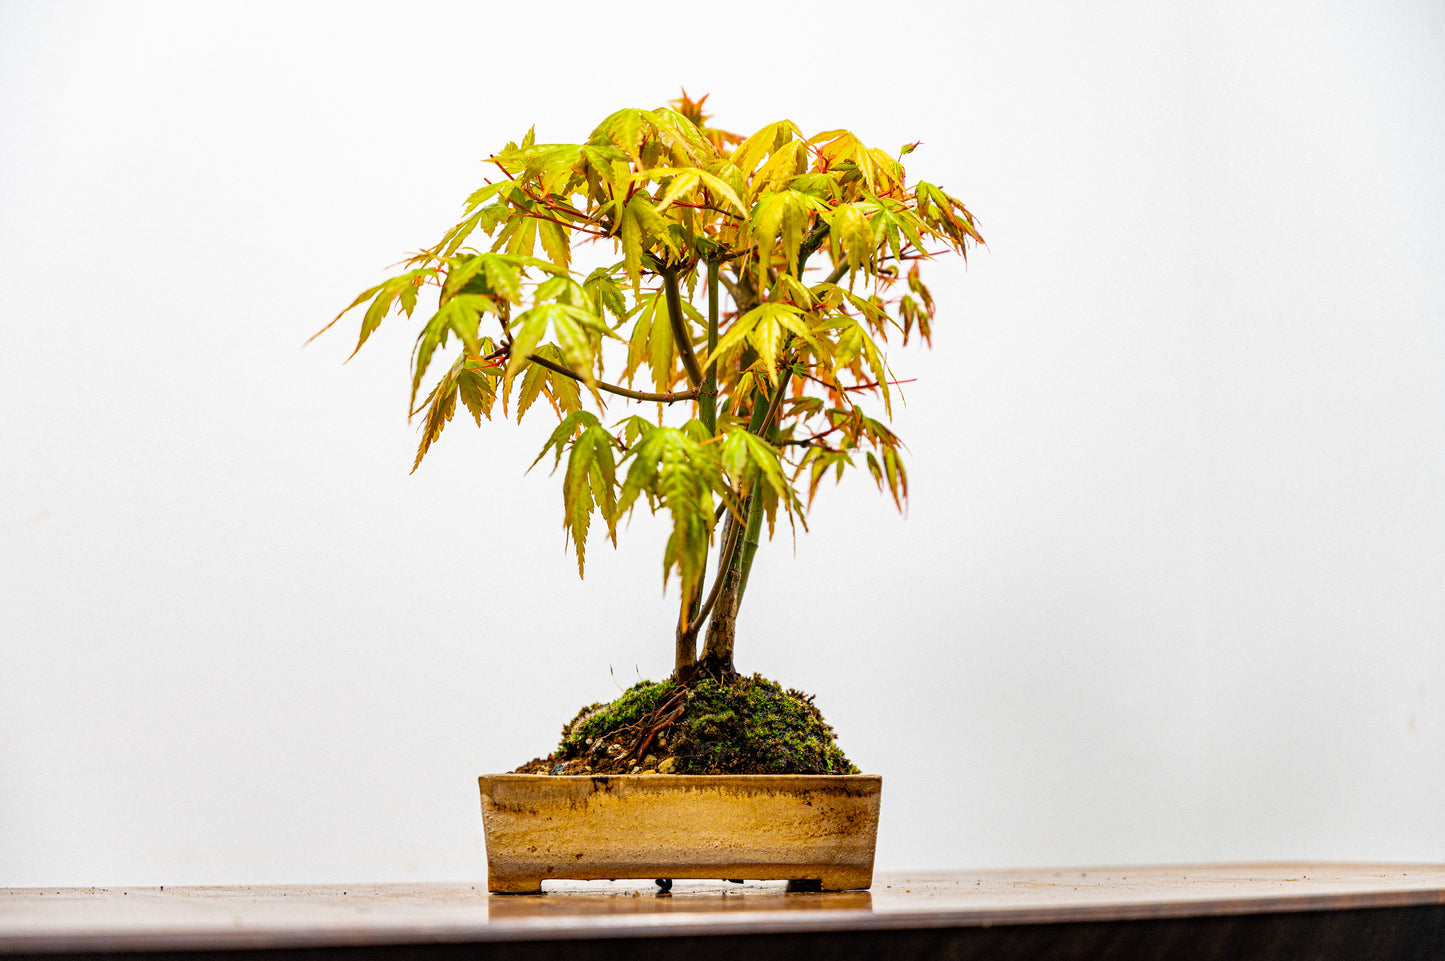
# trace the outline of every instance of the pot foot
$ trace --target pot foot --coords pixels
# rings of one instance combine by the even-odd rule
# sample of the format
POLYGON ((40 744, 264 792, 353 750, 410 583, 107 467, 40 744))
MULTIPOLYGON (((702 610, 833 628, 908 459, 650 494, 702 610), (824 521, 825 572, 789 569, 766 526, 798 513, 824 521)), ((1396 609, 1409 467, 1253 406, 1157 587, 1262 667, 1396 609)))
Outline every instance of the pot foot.
POLYGON ((790 892, 835 892, 870 889, 872 880, 871 873, 857 873, 840 872, 836 873, 825 873, 817 878, 789 879, 786 890, 790 892))
POLYGON ((500 878, 493 876, 489 876, 488 883, 488 892, 496 894, 542 894, 542 877, 513 876, 500 878))

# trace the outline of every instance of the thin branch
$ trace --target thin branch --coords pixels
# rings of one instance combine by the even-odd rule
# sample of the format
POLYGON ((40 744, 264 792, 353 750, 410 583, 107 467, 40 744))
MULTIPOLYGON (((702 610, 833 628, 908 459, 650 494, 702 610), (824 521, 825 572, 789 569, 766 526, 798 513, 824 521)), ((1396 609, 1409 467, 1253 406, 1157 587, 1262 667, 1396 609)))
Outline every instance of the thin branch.
POLYGON ((693 393, 701 386, 704 379, 701 367, 692 349, 690 337, 682 311, 681 302, 676 270, 662 266, 660 272, 663 280, 666 304, 674 342, 693 393))
POLYGON ((839 424, 832 427, 827 430, 802 439, 792 439, 779 441, 779 446, 814 446, 816 442, 844 428, 845 424, 839 424))
POLYGON ((772 398, 763 421, 760 425, 756 435, 760 437, 764 436, 766 431, 770 429, 780 410, 783 398, 791 379, 792 372, 789 368, 787 373, 780 376, 776 391, 772 398))
MULTIPOLYGON (((546 208, 581 218, 584 222, 590 222, 590 218, 584 213, 564 204, 558 204, 546 197, 540 197, 528 190, 525 184, 518 182, 515 177, 493 156, 489 161, 498 167, 512 184, 529 199, 546 208)), ((554 222, 570 229, 575 229, 604 239, 612 235, 584 227, 578 224, 570 223, 540 214, 528 211, 525 215, 554 222)))
MULTIPOLYGON (((547 197, 538 197, 521 184, 513 183, 529 199, 547 209, 557 211, 561 213, 579 218, 584 222, 590 223, 591 219, 586 215, 567 206, 554 203, 547 197)), ((607 238, 611 235, 602 231, 591 229, 576 223, 571 223, 530 210, 521 209, 522 215, 551 221, 565 227, 583 232, 599 238, 607 238)))
POLYGON ((523 211, 522 216, 540 219, 556 223, 569 229, 576 230, 604 239, 611 236, 601 231, 594 230, 533 211, 523 211))
MULTIPOLYGON (((878 381, 870 381, 855 385, 845 386, 838 383, 830 383, 812 374, 802 371, 799 375, 834 391, 854 391, 872 389, 880 386, 878 381)), ((895 385, 916 382, 918 378, 908 378, 906 379, 891 379, 884 382, 891 385, 895 385)))
MULTIPOLYGON (((698 395, 698 390, 663 393, 653 393, 638 391, 594 380, 597 389, 621 396, 642 401, 651 401, 666 403, 695 399, 698 395)), ((585 379, 578 373, 566 367, 535 354, 529 354, 527 359, 531 362, 557 373, 585 383, 585 379)))
POLYGON ((678 200, 673 200, 670 205, 673 206, 681 206, 696 209, 703 209, 712 211, 720 214, 734 221, 741 222, 746 219, 746 215, 740 216, 736 213, 732 211, 712 206, 708 204, 678 200))
POLYGON ((716 412, 718 391, 715 354, 718 340, 719 312, 719 284, 720 264, 710 260, 707 264, 707 278, 708 310, 706 346, 709 362, 700 389, 699 412, 701 420, 710 436, 716 432, 716 412))
MULTIPOLYGON (((858 391, 872 389, 879 387, 881 383, 874 381, 852 386, 844 387, 841 390, 848 391, 858 391)), ((917 378, 909 378, 905 379, 895 379, 882 382, 891 385, 899 385, 907 383, 916 382, 917 378)))

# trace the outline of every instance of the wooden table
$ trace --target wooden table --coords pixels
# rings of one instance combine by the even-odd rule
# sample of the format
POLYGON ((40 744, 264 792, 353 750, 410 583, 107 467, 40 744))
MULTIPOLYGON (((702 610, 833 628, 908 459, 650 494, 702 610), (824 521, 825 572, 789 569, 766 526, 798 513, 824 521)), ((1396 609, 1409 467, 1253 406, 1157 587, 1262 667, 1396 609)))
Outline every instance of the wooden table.
POLYGON ((541 895, 487 895, 483 883, 413 885, 47 888, 0 889, 0 954, 56 961, 57 957, 197 959, 222 953, 231 961, 363 961, 457 961, 486 958, 685 958, 689 961, 750 958, 1078 958, 1445 959, 1445 866, 1390 864, 1238 864, 1206 866, 963 872, 878 876, 871 892, 785 894, 781 884, 678 882, 668 895, 651 886, 619 883, 553 884, 541 895))

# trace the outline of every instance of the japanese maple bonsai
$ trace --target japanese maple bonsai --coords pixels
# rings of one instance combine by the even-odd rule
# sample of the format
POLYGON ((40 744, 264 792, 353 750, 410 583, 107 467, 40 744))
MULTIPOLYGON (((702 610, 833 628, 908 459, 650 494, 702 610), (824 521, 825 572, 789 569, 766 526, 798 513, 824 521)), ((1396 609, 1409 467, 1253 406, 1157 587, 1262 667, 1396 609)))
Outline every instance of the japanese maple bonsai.
POLYGON ((916 143, 891 156, 842 129, 807 136, 789 120, 773 122, 745 137, 711 127, 699 101, 684 96, 666 108, 620 110, 603 120, 583 144, 536 143, 533 132, 488 159, 495 173, 467 199, 463 218, 434 245, 408 258, 404 271, 361 293, 342 315, 364 305, 357 350, 395 310, 409 317, 424 303, 428 314, 411 355, 411 409, 423 417, 416 467, 461 405, 473 420, 548 411, 555 423, 537 460, 551 454, 562 475, 563 520, 582 572, 593 517, 600 518, 610 541, 640 499, 672 521, 664 556, 664 585, 675 572, 679 586, 674 675, 664 684, 641 684, 611 706, 593 705, 567 726, 559 752, 527 769, 550 773, 683 769, 655 759, 690 700, 702 697, 712 730, 693 730, 693 740, 717 734, 717 718, 739 712, 765 716, 775 746, 787 747, 783 720, 803 725, 807 762, 782 749, 773 760, 727 763, 693 749, 693 770, 851 770, 809 700, 757 678, 738 678, 733 665, 737 623, 764 524, 772 535, 780 513, 802 525, 822 479, 862 466, 901 509, 908 491, 899 438, 863 404, 878 404, 887 416, 894 394, 882 343, 929 337, 935 305, 919 274, 923 260, 982 241, 966 207, 936 184, 906 182, 902 159, 916 143), (422 387, 436 366, 444 369, 423 396, 422 387), (621 730, 631 738, 624 746, 607 742, 621 730))

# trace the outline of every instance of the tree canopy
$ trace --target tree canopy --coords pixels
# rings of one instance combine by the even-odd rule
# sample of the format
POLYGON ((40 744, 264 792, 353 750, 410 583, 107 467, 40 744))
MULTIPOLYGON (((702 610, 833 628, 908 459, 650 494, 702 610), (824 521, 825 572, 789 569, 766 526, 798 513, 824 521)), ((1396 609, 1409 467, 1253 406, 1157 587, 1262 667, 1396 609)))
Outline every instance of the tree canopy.
POLYGON ((840 128, 810 135, 782 119, 744 137, 710 126, 702 104, 684 95, 665 108, 618 110, 598 124, 585 143, 536 143, 533 131, 487 159, 494 173, 467 199, 461 219, 435 244, 407 258, 400 272, 358 295, 345 311, 362 311, 357 351, 389 315, 426 316, 411 353, 411 411, 422 418, 417 467, 461 406, 474 421, 549 411, 554 424, 539 455, 561 472, 563 521, 582 573, 594 518, 616 544, 618 524, 641 501, 672 521, 663 561, 664 583, 676 573, 682 597, 676 636, 679 674, 694 669, 698 630, 711 617, 704 661, 730 672, 735 619, 764 519, 772 532, 780 512, 801 524, 822 480, 861 465, 901 509, 908 493, 899 439, 887 425, 895 387, 884 351, 890 340, 930 342, 935 304, 919 273, 923 262, 983 241, 966 206, 935 183, 906 181, 902 159, 916 144, 889 155, 840 128))

